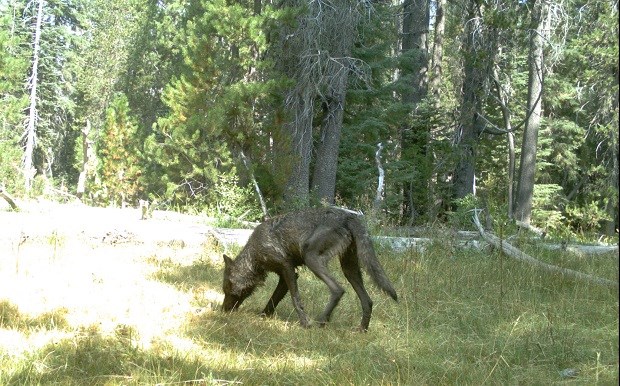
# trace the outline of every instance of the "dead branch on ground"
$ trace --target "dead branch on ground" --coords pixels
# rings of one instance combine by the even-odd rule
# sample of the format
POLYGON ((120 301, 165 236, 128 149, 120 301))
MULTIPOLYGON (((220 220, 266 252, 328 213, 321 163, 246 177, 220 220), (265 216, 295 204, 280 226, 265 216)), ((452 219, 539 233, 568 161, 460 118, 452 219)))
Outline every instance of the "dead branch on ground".
POLYGON ((569 269, 560 267, 543 262, 523 252, 509 243, 492 234, 485 231, 480 222, 478 215, 479 209, 475 209, 473 212, 473 221, 482 237, 488 242, 498 248, 499 248, 510 257, 523 261, 536 266, 548 272, 596 284, 614 287, 618 287, 618 283, 610 280, 583 273, 569 269))

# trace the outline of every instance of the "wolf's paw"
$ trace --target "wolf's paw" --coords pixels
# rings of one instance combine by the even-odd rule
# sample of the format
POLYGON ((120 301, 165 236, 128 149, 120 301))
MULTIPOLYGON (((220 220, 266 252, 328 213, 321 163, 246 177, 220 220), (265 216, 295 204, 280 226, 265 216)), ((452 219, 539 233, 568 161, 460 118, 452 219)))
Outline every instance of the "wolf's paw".
POLYGON ((326 327, 329 321, 327 318, 323 317, 319 317, 316 322, 318 326, 318 327, 322 328, 326 327))
POLYGON ((300 326, 306 329, 312 328, 313 326, 312 322, 311 322, 307 320, 300 320, 300 326))
POLYGON ((360 333, 364 333, 368 332, 368 328, 360 325, 359 327, 358 325, 358 327, 354 329, 354 332, 360 333))

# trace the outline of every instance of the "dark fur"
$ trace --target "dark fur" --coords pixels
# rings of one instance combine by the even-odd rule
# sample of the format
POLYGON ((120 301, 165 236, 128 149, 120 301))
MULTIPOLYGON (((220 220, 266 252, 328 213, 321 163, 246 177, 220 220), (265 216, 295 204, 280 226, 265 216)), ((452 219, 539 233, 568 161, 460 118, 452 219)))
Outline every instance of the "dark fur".
POLYGON ((279 281, 275 290, 263 311, 264 315, 272 315, 281 299, 289 292, 302 326, 308 327, 310 323, 302 305, 297 285, 296 267, 305 265, 328 286, 330 293, 329 301, 325 309, 318 318, 319 325, 323 325, 328 322, 333 311, 344 293, 344 289, 336 282, 327 269, 327 263, 333 256, 338 256, 343 273, 355 291, 361 302, 362 314, 360 329, 364 331, 368 329, 372 311, 372 301, 365 290, 360 269, 360 261, 377 285, 396 301, 398 296, 376 257, 371 240, 365 227, 356 214, 336 208, 316 208, 294 212, 265 221, 254 230, 247 243, 234 261, 224 254, 225 265, 223 287, 224 295, 223 310, 228 311, 236 309, 265 279, 268 272, 274 272, 279 275, 279 281))

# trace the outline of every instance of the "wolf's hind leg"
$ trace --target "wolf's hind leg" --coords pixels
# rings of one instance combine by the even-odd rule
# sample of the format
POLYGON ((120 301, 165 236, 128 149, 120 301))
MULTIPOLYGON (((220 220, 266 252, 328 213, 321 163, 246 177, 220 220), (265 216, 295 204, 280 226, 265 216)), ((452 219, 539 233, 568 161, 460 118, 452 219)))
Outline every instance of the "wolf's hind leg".
POLYGON ((334 309, 338 304, 345 291, 328 272, 327 269, 322 260, 322 256, 309 254, 306 260, 306 264, 311 271, 328 286, 330 293, 330 298, 323 312, 319 316, 317 320, 320 326, 324 326, 330 319, 334 309))
POLYGON ((319 324, 323 326, 328 322, 334 309, 338 304, 345 291, 329 273, 327 267, 327 263, 332 257, 340 255, 347 249, 351 242, 351 236, 347 229, 337 227, 320 227, 305 241, 302 252, 304 263, 314 274, 328 286, 330 293, 330 298, 323 312, 318 318, 319 324))
POLYGON ((348 249, 340 262, 343 272, 346 278, 354 289, 360 301, 362 309, 362 317, 360 325, 360 331, 367 331, 371 317, 373 304, 372 301, 364 287, 363 280, 356 254, 353 250, 348 249))
POLYGON ((279 280, 277 285, 272 295, 267 304, 262 312, 266 316, 270 316, 274 314, 275 309, 279 303, 284 297, 288 291, 288 288, 285 280, 283 276, 279 274, 279 280))

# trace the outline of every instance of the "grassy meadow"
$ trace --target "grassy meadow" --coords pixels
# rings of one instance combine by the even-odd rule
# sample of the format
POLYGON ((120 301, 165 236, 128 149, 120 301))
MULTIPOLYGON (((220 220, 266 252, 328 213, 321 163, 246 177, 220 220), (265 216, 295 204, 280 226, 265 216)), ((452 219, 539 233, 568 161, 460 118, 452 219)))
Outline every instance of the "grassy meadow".
MULTIPOLYGON (((380 292, 367 280, 367 287, 375 303, 369 333, 355 332, 361 313, 357 298, 334 262, 333 270, 347 291, 327 328, 300 328, 289 297, 282 301, 274 318, 263 319, 259 314, 277 282, 273 275, 236 313, 226 314, 216 310, 221 299, 222 247, 208 242, 201 247, 129 245, 95 245, 56 238, 29 241, 0 260, 0 385, 453 385, 548 385, 553 384, 618 385, 618 290, 554 276, 511 259, 490 248, 479 250, 454 248, 451 233, 437 229, 435 242, 424 249, 397 253, 380 247, 377 254, 400 295, 398 304, 380 292)), ((528 253, 554 264, 614 280, 618 278, 618 254, 588 257, 558 251, 547 252, 532 245, 523 247, 528 253)), ((309 315, 318 315, 328 299, 327 287, 302 268, 299 279, 302 298, 309 315)))

